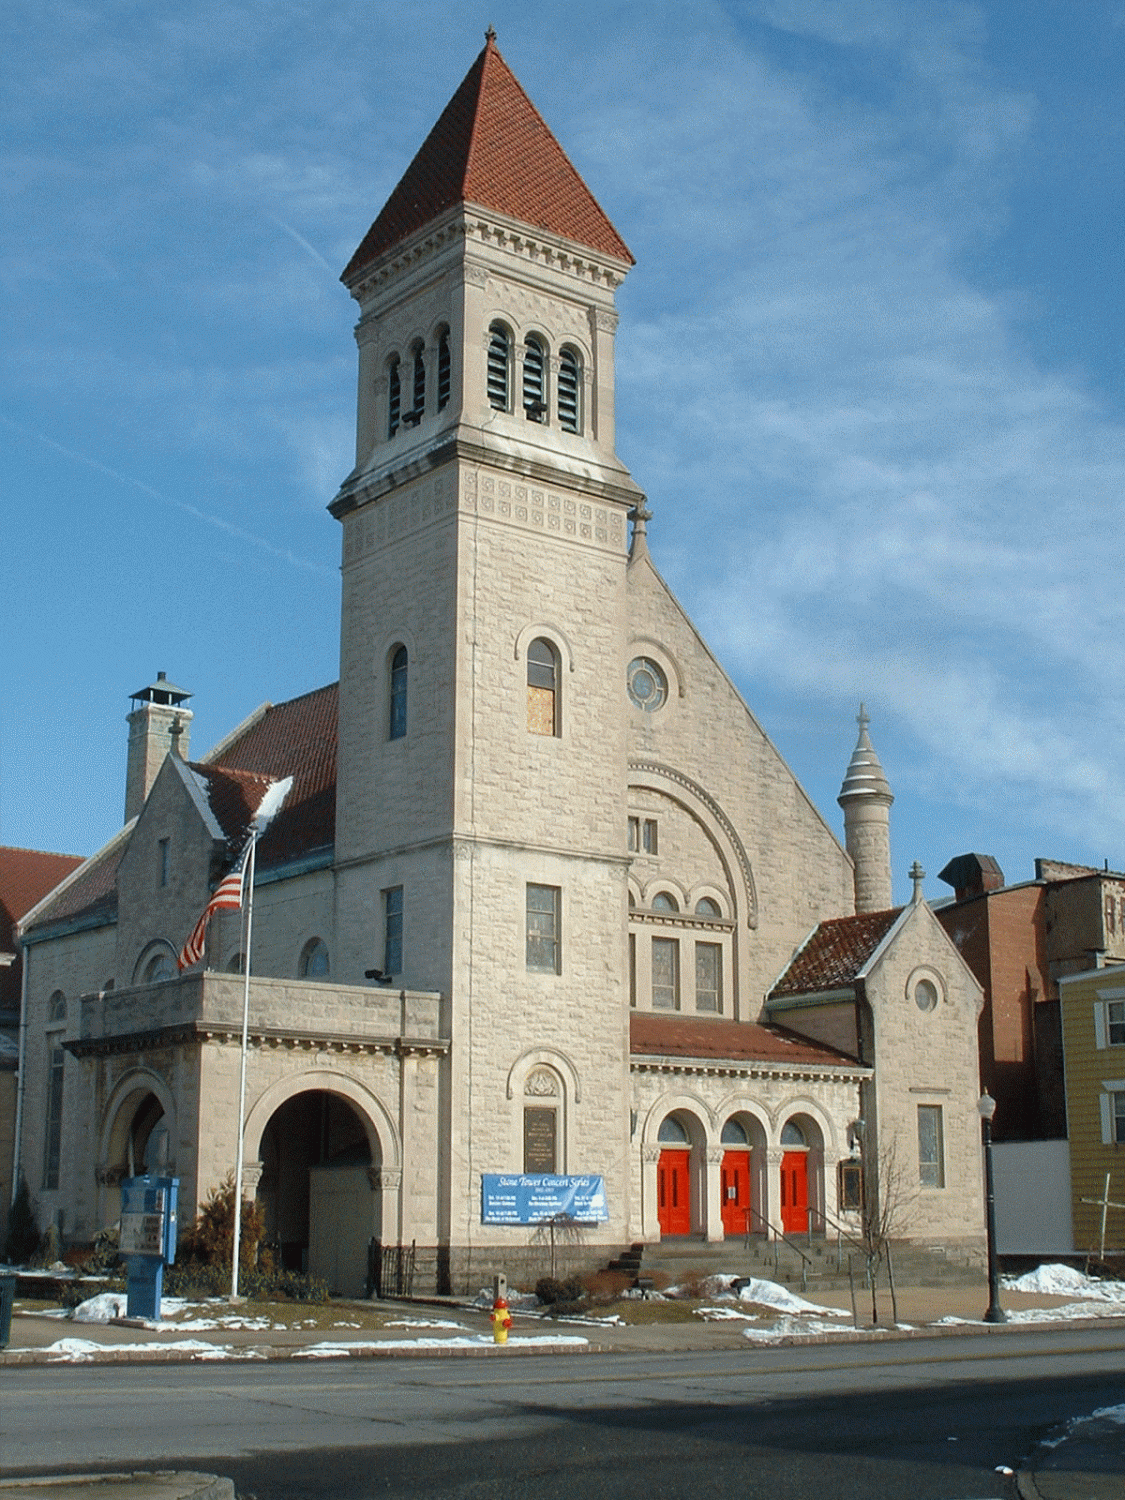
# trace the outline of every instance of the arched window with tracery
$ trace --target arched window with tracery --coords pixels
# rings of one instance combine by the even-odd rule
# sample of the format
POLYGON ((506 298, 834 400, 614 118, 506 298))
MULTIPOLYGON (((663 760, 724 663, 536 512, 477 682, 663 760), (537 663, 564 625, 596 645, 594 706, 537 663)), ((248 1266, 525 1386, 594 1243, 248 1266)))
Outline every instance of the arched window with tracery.
POLYGON ((559 655, 552 642, 544 638, 537 638, 530 643, 527 654, 527 723, 529 732, 545 736, 558 735, 559 717, 558 709, 559 655))

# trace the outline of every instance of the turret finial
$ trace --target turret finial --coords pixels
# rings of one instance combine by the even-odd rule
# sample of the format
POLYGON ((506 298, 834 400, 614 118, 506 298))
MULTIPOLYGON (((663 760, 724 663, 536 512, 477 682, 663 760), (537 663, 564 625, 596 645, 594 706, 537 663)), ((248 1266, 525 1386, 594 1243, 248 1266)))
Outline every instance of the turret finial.
POLYGON ((630 550, 630 559, 644 555, 647 551, 647 523, 652 517, 652 513, 648 508, 643 498, 629 511, 629 518, 633 524, 633 529, 630 550))
POLYGON ((495 43, 497 36, 494 26, 490 23, 485 33, 486 43, 490 44, 495 43))
POLYGON ((919 861, 915 860, 909 872, 913 885, 912 903, 916 904, 921 902, 923 898, 922 891, 922 883, 926 874, 919 861))

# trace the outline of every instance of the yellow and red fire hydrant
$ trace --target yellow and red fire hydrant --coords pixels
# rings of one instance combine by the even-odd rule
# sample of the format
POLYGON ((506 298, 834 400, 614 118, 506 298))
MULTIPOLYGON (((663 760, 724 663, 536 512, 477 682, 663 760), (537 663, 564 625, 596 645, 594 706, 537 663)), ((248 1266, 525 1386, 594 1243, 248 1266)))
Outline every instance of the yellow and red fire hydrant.
POLYGON ((491 1314, 494 1342, 498 1344, 506 1344, 512 1321, 507 1302, 504 1297, 498 1296, 494 1302, 491 1314))

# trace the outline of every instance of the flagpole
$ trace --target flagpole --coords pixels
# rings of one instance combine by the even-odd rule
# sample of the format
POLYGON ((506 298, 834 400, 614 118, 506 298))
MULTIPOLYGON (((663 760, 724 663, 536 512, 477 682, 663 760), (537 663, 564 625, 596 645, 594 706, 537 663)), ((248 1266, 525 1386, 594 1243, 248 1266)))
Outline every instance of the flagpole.
POLYGON ((244 1152, 244 1121, 248 1042, 248 1023, 250 988, 254 882, 258 829, 256 825, 252 831, 244 878, 246 893, 246 931, 243 960, 244 982, 240 1064, 239 1096, 237 1118, 237 1142, 235 1174, 232 1269, 230 1302, 238 1301, 243 1166, 244 1152))

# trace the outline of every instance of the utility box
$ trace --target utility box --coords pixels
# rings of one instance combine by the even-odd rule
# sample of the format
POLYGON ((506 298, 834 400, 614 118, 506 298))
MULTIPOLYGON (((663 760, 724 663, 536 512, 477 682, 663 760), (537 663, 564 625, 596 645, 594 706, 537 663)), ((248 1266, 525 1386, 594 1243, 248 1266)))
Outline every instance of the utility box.
POLYGON ((159 1321, 164 1265, 175 1261, 179 1178, 146 1176, 122 1180, 121 1184, 122 1206, 120 1225, 119 1249, 127 1263, 127 1316, 159 1321))

